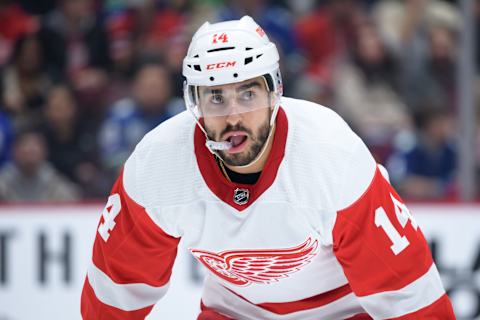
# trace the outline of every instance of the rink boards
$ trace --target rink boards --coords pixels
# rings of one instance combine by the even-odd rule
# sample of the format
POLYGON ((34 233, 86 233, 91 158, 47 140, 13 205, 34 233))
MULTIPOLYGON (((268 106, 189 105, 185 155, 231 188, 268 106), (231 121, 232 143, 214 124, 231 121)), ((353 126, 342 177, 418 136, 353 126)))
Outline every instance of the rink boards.
MULTIPOLYGON (((80 319, 79 310, 79 298, 98 220, 103 208, 101 204, 70 205, 57 205, 0 206, 0 320, 61 319, 80 319)), ((410 209, 423 231, 430 244, 445 286, 454 304, 458 319, 480 319, 480 204, 410 204, 410 209)), ((193 319, 198 311, 203 270, 181 246, 174 269, 171 286, 167 296, 158 303, 153 312, 147 319, 193 319)))

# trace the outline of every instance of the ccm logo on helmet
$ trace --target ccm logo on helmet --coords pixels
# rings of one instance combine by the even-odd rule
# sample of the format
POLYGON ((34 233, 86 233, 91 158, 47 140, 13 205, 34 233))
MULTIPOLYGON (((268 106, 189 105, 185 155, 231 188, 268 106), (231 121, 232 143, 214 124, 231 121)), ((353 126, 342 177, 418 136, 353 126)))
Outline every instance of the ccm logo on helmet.
POLYGON ((212 64, 208 64, 206 68, 208 70, 223 68, 230 67, 234 67, 236 63, 236 61, 231 61, 229 62, 221 62, 212 64))

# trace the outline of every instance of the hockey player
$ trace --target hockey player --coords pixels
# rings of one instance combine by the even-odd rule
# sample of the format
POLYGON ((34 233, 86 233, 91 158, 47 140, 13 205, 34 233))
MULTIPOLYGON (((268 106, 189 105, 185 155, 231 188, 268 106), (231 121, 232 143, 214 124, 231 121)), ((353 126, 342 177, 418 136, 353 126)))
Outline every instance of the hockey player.
POLYGON ((99 224, 90 265, 82 294, 81 311, 84 320, 144 319, 167 290, 178 244, 180 240, 208 270, 201 302, 202 319, 455 319, 452 308, 420 228, 401 199, 389 183, 386 171, 376 163, 362 141, 336 113, 324 107, 305 101, 283 97, 278 52, 263 30, 249 16, 239 20, 203 25, 194 35, 183 65, 183 73, 186 78, 184 93, 187 111, 165 122, 146 135, 129 158, 111 193, 99 224))

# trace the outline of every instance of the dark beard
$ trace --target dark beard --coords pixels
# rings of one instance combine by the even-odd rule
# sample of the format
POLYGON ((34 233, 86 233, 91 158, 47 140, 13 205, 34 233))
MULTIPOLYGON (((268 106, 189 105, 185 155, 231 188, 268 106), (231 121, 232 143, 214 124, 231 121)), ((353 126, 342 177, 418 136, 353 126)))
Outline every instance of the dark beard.
MULTIPOLYGON (((230 154, 230 153, 223 151, 218 151, 218 153, 226 164, 232 166, 242 166, 247 165, 252 162, 256 158, 263 148, 268 138, 270 130, 270 124, 268 118, 262 125, 259 130, 258 135, 254 137, 248 129, 240 125, 226 127, 220 136, 230 131, 242 131, 247 132, 252 139, 252 144, 249 149, 241 153, 230 154)), ((208 137, 214 137, 216 133, 209 131, 207 128, 208 137)))

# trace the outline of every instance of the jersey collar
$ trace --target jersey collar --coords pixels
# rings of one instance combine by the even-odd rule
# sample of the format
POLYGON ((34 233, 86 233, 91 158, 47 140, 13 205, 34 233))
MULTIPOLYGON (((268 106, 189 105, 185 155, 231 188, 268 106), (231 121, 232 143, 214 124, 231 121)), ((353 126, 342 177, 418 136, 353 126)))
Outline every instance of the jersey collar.
POLYGON ((258 199, 273 183, 277 174, 278 169, 284 156, 288 129, 288 121, 284 111, 280 106, 276 120, 276 128, 272 148, 268 157, 264 168, 257 182, 252 185, 231 182, 226 179, 221 172, 213 156, 205 145, 206 139, 204 134, 198 126, 196 126, 194 136, 195 155, 200 172, 209 189, 222 201, 239 211, 243 211, 258 199), (243 204, 239 204, 234 201, 234 196, 238 194, 239 190, 244 193, 248 193, 248 200, 243 204))

